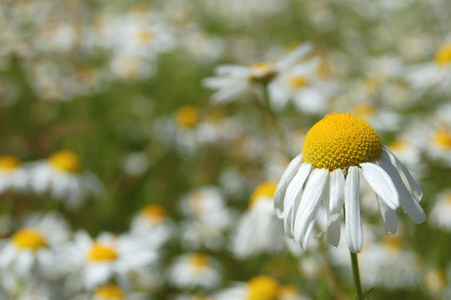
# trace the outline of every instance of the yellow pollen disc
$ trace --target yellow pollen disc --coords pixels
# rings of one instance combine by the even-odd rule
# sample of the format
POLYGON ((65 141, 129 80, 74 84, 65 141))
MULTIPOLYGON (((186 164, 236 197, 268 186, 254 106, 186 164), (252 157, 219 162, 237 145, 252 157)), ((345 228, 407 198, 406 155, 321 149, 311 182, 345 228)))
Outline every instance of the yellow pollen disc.
POLYGON ((17 247, 20 249, 38 250, 39 249, 46 246, 47 244, 46 240, 42 235, 41 233, 36 230, 32 228, 24 228, 16 232, 12 237, 12 241, 15 245, 17 247))
POLYGON ((8 172, 8 171, 12 171, 19 167, 21 165, 21 161, 16 157, 11 155, 0 156, 0 170, 8 172))
POLYGON ((425 282, 426 286, 430 291, 437 292, 441 291, 445 286, 448 281, 448 279, 447 272, 443 270, 439 269, 435 269, 428 272, 425 277, 425 282))
POLYGON ((327 115, 310 129, 306 136, 304 142, 302 155, 305 162, 309 163, 318 168, 324 168, 330 171, 337 169, 344 170, 352 166, 359 166, 360 163, 370 162, 382 158, 382 145, 376 131, 366 122, 350 114, 336 113, 332 113, 327 115))
POLYGON ((207 267, 209 266, 209 259, 207 255, 202 253, 195 253, 188 257, 189 264, 191 264, 197 272, 199 272, 203 270, 207 267))
POLYGON ((99 286, 96 290, 94 294, 94 299, 97 300, 120 300, 124 299, 124 294, 122 290, 119 286, 115 285, 107 285, 103 286, 99 286))
POLYGON ((364 102, 360 103, 359 103, 353 106, 353 111, 355 115, 359 118, 370 118, 374 116, 376 112, 376 110, 374 106, 368 103, 362 103, 364 102))
POLYGON ((297 75, 296 76, 292 76, 289 80, 290 80, 290 87, 293 89, 299 89, 304 87, 308 85, 309 83, 309 79, 303 76, 297 75))
POLYGON ((88 250, 87 256, 88 260, 100 262, 101 261, 107 261, 116 260, 118 257, 118 255, 114 248, 108 245, 100 244, 102 243, 95 242, 89 251, 88 250))
POLYGON ((147 29, 142 29, 141 31, 140 29, 137 35, 138 40, 140 44, 146 44, 150 42, 153 38, 153 32, 147 29))
POLYGON ((438 50, 436 51, 434 60, 437 65, 441 67, 443 67, 447 65, 451 62, 451 42, 447 42, 440 46, 438 50))
POLYGON ((270 277, 261 275, 254 277, 248 281, 249 287, 249 293, 245 300, 276 300, 279 289, 279 283, 274 279, 270 277))
POLYGON ((441 128, 434 133, 432 138, 434 143, 441 148, 446 150, 450 150, 451 148, 451 130, 450 130, 446 128, 441 128))
POLYGON ((155 204, 150 204, 143 208, 141 211, 142 216, 151 221, 155 225, 159 224, 164 220, 167 215, 166 211, 161 205, 155 204))
POLYGON ((249 203, 249 207, 251 207, 259 201, 263 199, 269 199, 273 200, 275 192, 277 188, 278 182, 272 181, 265 181, 267 182, 263 182, 255 188, 251 196, 249 203))
POLYGON ((74 173, 79 172, 81 168, 81 164, 80 159, 74 152, 68 150, 64 150, 55 153, 50 156, 49 160, 50 164, 55 168, 62 171, 74 173))
POLYGON ((399 151, 405 149, 408 145, 409 144, 407 140, 401 139, 397 139, 399 140, 395 140, 387 146, 393 151, 399 151))
POLYGON ((252 65, 250 68, 250 73, 251 73, 248 78, 250 82, 261 83, 267 83, 277 75, 277 73, 274 69, 273 66, 273 62, 262 62, 252 65))
POLYGON ((198 108, 194 106, 190 105, 185 105, 181 107, 175 112, 175 116, 176 122, 180 127, 185 128, 194 128, 199 123, 200 119, 200 112, 198 108))
POLYGON ((382 243, 390 253, 395 254, 396 254, 403 250, 404 241, 398 236, 386 236, 382 241, 382 243))

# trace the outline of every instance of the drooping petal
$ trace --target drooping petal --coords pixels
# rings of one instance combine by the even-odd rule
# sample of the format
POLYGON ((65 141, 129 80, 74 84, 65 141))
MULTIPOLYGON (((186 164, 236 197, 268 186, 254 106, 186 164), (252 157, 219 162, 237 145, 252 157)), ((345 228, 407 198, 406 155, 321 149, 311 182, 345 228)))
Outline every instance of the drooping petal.
POLYGON ((341 222, 341 217, 343 208, 344 200, 344 194, 345 180, 343 171, 341 169, 337 169, 330 174, 330 179, 329 183, 330 189, 329 217, 327 231, 327 242, 336 247, 337 247, 340 240, 341 222))
POLYGON ((390 235, 396 233, 398 228, 398 217, 396 211, 391 209, 386 205, 384 201, 382 201, 376 194, 376 197, 378 201, 381 213, 384 223, 385 231, 386 235, 390 235))
POLYGON ((359 167, 351 166, 348 170, 348 172, 345 184, 345 208, 346 218, 345 222, 347 243, 349 248, 351 252, 358 253, 361 251, 363 243, 363 231, 361 219, 360 208, 360 202, 359 195, 360 191, 359 186, 360 182, 359 167))
POLYGON ((401 178, 405 177, 405 180, 403 179, 408 186, 412 192, 413 195, 417 201, 421 201, 423 195, 423 191, 419 185, 415 180, 411 174, 401 161, 396 157, 392 151, 385 146, 383 146, 384 151, 383 155, 388 154, 387 156, 389 157, 393 165, 394 164, 395 164, 399 172, 400 172, 401 178))
POLYGON ((302 162, 301 154, 293 159, 287 167, 280 180, 277 187, 274 197, 274 206, 276 214, 279 218, 283 218, 283 203, 288 185, 296 174, 302 162))
POLYGON ((391 178, 384 169, 377 165, 373 163, 361 163, 360 165, 362 169, 363 176, 364 176, 368 183, 375 192, 390 208, 394 210, 399 207, 399 196, 396 188, 391 178))
POLYGON ((383 156, 381 160, 381 166, 388 174, 391 177, 400 197, 400 203, 405 213, 407 213, 414 223, 418 224, 422 223, 426 220, 426 216, 423 209, 419 203, 412 195, 407 189, 402 180, 397 169, 393 166, 386 156, 383 156))
POLYGON ((300 201, 299 206, 296 211, 294 223, 294 236, 295 242, 301 243, 303 240, 311 220, 315 218, 320 202, 320 200, 324 187, 327 182, 329 171, 325 169, 314 169, 309 177, 309 179, 307 182, 300 201))

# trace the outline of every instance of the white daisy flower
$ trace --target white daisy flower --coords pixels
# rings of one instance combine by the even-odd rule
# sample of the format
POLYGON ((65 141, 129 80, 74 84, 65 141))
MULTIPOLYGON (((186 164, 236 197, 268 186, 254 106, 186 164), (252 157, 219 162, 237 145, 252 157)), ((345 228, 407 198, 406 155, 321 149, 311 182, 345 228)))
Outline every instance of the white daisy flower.
POLYGON ((268 83, 284 69, 301 59, 311 50, 311 44, 303 44, 283 57, 276 61, 271 61, 261 62, 250 66, 232 65, 221 65, 215 68, 216 77, 205 78, 202 82, 203 86, 217 91, 211 97, 212 102, 220 102, 227 103, 238 99, 247 94, 259 92, 257 88, 259 83, 268 83))
POLYGON ((32 275, 48 278, 53 278, 58 275, 52 271, 55 263, 55 249, 69 238, 69 233, 68 226, 64 219, 54 214, 48 214, 41 217, 36 215, 28 219, 24 226, 13 234, 0 249, 0 255, 2 258, 0 261, 0 268, 4 271, 8 271, 19 277, 24 278, 32 275))
POLYGON ((451 213, 451 189, 447 189, 437 195, 437 198, 429 214, 431 225, 437 228, 439 228, 447 231, 451 231, 451 220, 449 217, 451 213))
POLYGON ((184 254, 176 258, 173 264, 168 271, 168 280, 175 286, 182 289, 189 289, 197 287, 201 287, 205 289, 212 289, 218 286, 222 279, 218 271, 219 267, 218 263, 211 257, 203 253, 196 252, 194 253, 190 253, 184 254))
POLYGON ((100 193, 100 184, 98 178, 90 172, 81 173, 81 167, 80 158, 74 153, 68 150, 64 150, 52 154, 49 159, 31 164, 30 166, 31 188, 37 193, 42 194, 49 192, 52 197, 63 200, 71 208, 75 208, 81 205, 84 200, 90 195, 100 193))
POLYGON ((145 239, 148 239, 150 244, 154 245, 155 249, 161 247, 170 237, 173 232, 174 226, 167 216, 167 212, 161 205, 155 204, 149 204, 142 209, 133 219, 131 223, 131 228, 130 233, 133 235, 137 235, 145 239))
POLYGON ((382 145, 378 135, 368 123, 349 114, 333 113, 326 116, 312 127, 305 138, 302 153, 292 160, 280 181, 275 196, 275 209, 279 218, 283 219, 285 231, 288 237, 301 245, 304 249, 313 232, 320 202, 323 201, 329 218, 323 232, 327 232, 327 241, 334 246, 338 245, 340 238, 340 227, 344 204, 346 216, 345 223, 346 239, 350 251, 356 253, 361 251, 363 243, 363 233, 360 209, 360 179, 362 175, 375 192, 384 222, 386 234, 396 233, 398 226, 396 210, 400 205, 415 223, 422 223, 427 218, 419 203, 423 194, 421 189, 409 172, 394 154, 386 147, 382 145))
POLYGON ((429 293, 433 296, 434 299, 447 299, 451 297, 451 287, 449 284, 449 278, 450 274, 446 270, 439 268, 430 268, 424 275, 424 284, 429 293))
POLYGON ((129 292, 125 290, 118 285, 114 284, 109 285, 101 285, 96 288, 93 292, 87 293, 71 298, 71 300, 143 300, 148 299, 147 293, 129 292))
POLYGON ((139 272, 140 269, 145 268, 152 264, 158 258, 158 254, 154 250, 148 246, 146 241, 133 236, 125 235, 115 236, 108 233, 104 233, 98 236, 95 240, 91 239, 87 233, 80 231, 75 234, 74 241, 62 247, 60 252, 61 268, 73 278, 70 280, 72 289, 83 288, 91 290, 97 286, 106 282, 114 276, 123 284, 128 284, 131 272, 139 272))
POLYGON ((29 176, 26 170, 22 167, 22 163, 17 157, 10 155, 0 156, 0 194, 5 192, 9 190, 22 191, 27 190, 29 183, 29 176))
POLYGON ((263 252, 268 252, 272 253, 281 251, 284 247, 284 236, 281 224, 274 212, 274 194, 277 187, 277 182, 266 181, 256 187, 250 199, 249 208, 242 216, 237 225, 236 230, 232 238, 231 245, 231 249, 235 256, 241 259, 263 252))

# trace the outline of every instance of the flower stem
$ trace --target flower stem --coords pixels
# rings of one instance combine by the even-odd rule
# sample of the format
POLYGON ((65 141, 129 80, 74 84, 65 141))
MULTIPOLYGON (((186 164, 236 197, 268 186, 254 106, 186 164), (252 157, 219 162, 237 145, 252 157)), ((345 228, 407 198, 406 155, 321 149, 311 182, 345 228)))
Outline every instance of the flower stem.
POLYGON ((269 114, 273 122, 276 131, 278 135, 284 151, 287 155, 290 155, 289 147, 288 146, 284 133, 278 121, 277 116, 273 109, 271 105, 270 97, 267 84, 262 84, 263 96, 266 107, 269 114))
POLYGON ((357 254, 352 252, 350 252, 351 256, 352 268, 353 272, 353 276, 356 289, 357 293, 357 299, 360 300, 364 300, 360 279, 358 261, 357 254))

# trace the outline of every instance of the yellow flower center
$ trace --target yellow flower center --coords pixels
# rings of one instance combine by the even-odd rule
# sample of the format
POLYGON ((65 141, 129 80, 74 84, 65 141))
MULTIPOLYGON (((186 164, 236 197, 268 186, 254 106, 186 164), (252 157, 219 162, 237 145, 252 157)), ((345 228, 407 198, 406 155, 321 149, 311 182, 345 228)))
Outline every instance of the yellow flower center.
POLYGON ((100 262, 101 261, 108 261, 115 260, 119 257, 116 251, 112 246, 106 245, 97 242, 96 241, 88 252, 87 255, 88 260, 100 262))
POLYGON ((200 112, 198 108, 194 106, 190 105, 184 105, 177 110, 175 114, 176 123, 181 127, 184 128, 194 128, 199 123, 200 119, 200 112))
POLYGON ((79 172, 81 168, 80 158, 73 152, 68 150, 65 150, 54 153, 49 159, 50 164, 55 168, 62 171, 74 173, 79 172))
POLYGON ((354 105, 353 108, 354 114, 359 118, 370 118, 374 116, 376 112, 376 110, 374 106, 368 103, 362 103, 364 102, 354 105))
POLYGON ((434 133, 432 138, 434 143, 441 148, 445 150, 450 150, 451 148, 451 130, 446 128, 441 128, 434 133))
POLYGON ((195 253, 190 256, 189 256, 188 260, 189 264, 193 266, 196 271, 196 272, 200 272, 209 266, 209 258, 206 254, 200 253, 195 253))
POLYGON ((161 224, 165 218, 167 216, 166 211, 161 205, 155 204, 150 204, 143 208, 141 211, 142 216, 144 217, 154 224, 154 225, 161 224))
POLYGON ((299 299, 299 291, 294 286, 290 285, 283 285, 279 290, 278 296, 278 300, 294 300, 299 299))
POLYGON ((0 170, 5 171, 7 172, 12 171, 19 167, 21 165, 21 161, 16 157, 11 155, 0 156, 0 170))
POLYGON ((273 200, 274 195, 277 188, 278 183, 274 181, 266 181, 257 186, 254 190, 251 196, 249 203, 249 207, 251 207, 257 203, 259 201, 263 199, 269 199, 273 200))
POLYGON ((153 34, 151 30, 147 29, 140 29, 137 35, 138 42, 141 44, 147 44, 152 40, 154 35, 153 34))
POLYGON ((451 62, 451 42, 447 42, 440 46, 438 50, 436 51, 434 60, 437 65, 441 67, 443 67, 447 65, 451 62))
POLYGON ((442 290, 445 286, 448 281, 448 279, 447 272, 443 270, 439 269, 435 269, 428 272, 425 277, 425 283, 428 290, 434 292, 438 292, 442 290))
POLYGON ((279 288, 279 283, 274 279, 270 277, 261 275, 262 276, 257 276, 249 280, 248 285, 249 283, 249 292, 246 300, 273 300, 277 299, 277 296, 279 288))
POLYGON ((99 286, 96 290, 94 294, 94 299, 97 300, 119 300, 124 299, 124 294, 122 290, 119 286, 115 285, 107 285, 103 286, 99 286))
POLYGON ((256 83, 267 83, 273 79, 277 74, 273 67, 273 62, 262 62, 252 65, 250 68, 250 74, 248 78, 249 81, 256 83))
POLYGON ((302 153, 305 162, 309 163, 318 168, 324 168, 330 171, 337 169, 345 170, 352 166, 359 166, 360 163, 369 162, 382 158, 382 145, 376 131, 366 122, 350 114, 336 113, 332 113, 327 115, 310 129, 305 138, 302 153))
POLYGON ((296 76, 292 76, 289 80, 290 80, 290 87, 295 90, 298 89, 300 89, 308 85, 309 83, 309 79, 303 76, 298 75, 294 75, 296 76))
POLYGON ((389 148, 393 151, 400 151, 406 148, 409 144, 407 140, 402 139, 399 139, 395 140, 389 144, 389 148))
POLYGON ((398 236, 387 236, 383 238, 382 243, 385 248, 392 254, 397 254, 403 250, 404 243, 402 239, 398 236))
POLYGON ((15 245, 17 248, 22 249, 37 250, 41 248, 46 246, 47 244, 46 240, 41 233, 36 230, 32 228, 24 228, 16 232, 12 237, 12 241, 15 245))

